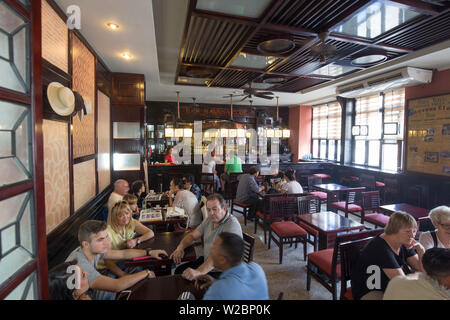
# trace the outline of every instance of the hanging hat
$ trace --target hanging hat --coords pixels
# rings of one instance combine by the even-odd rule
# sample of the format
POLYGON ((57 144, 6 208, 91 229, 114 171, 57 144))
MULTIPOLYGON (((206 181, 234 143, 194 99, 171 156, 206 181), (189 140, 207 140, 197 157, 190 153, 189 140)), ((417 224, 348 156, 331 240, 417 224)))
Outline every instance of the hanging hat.
POLYGON ((85 111, 84 115, 87 115, 92 114, 93 110, 93 108, 91 100, 89 97, 83 97, 85 107, 85 111))
POLYGON ((51 107, 55 113, 62 116, 66 116, 71 115, 74 110, 75 106, 75 98, 74 94, 71 89, 68 88, 57 82, 53 82, 48 85, 47 90, 47 95, 49 103, 51 107))
POLYGON ((82 120, 83 113, 87 113, 84 111, 86 110, 85 107, 84 100, 80 93, 73 91, 75 98, 75 106, 74 110, 71 115, 71 117, 75 116, 78 113, 80 121, 82 120))

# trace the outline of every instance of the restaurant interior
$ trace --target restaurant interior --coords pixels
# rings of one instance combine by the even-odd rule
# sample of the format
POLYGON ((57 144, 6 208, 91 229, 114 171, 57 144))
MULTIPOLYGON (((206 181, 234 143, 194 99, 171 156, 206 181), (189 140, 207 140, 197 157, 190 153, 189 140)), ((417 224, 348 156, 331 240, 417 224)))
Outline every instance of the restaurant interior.
MULTIPOLYGON (((108 221, 108 201, 117 181, 143 181, 146 195, 136 219, 154 232, 154 238, 144 248, 165 248, 169 256, 183 236, 193 230, 182 226, 187 215, 178 215, 174 205, 171 212, 167 194, 173 180, 189 176, 205 198, 214 193, 222 194, 228 210, 241 224, 245 244, 244 261, 258 263, 265 272, 270 300, 352 300, 350 267, 358 257, 345 254, 364 244, 383 232, 391 214, 400 210, 415 218, 419 235, 436 229, 429 214, 433 208, 450 205, 450 1, 426 0, 185 0, 0 0, 0 300, 50 300, 49 270, 65 262, 70 253, 79 246, 78 229, 88 220, 108 221), (240 178, 255 166, 260 170, 254 181, 266 191, 258 194, 260 207, 254 217, 249 204, 235 200, 240 178), (278 192, 284 173, 291 170, 303 191, 289 195, 278 192), (241 174, 224 173, 232 156, 237 156, 242 166, 241 174), (215 171, 205 172, 204 167, 212 158, 215 171), (278 226, 293 223, 284 229, 278 226)), ((183 291, 190 291, 200 300, 205 293, 193 287, 193 282, 173 275, 174 261, 169 258, 128 262, 128 266, 151 266, 157 278, 144 280, 124 291, 128 300, 176 300, 183 291)), ((201 255, 201 244, 189 251, 193 259, 201 255)), ((116 299, 125 297, 118 292, 116 299)))

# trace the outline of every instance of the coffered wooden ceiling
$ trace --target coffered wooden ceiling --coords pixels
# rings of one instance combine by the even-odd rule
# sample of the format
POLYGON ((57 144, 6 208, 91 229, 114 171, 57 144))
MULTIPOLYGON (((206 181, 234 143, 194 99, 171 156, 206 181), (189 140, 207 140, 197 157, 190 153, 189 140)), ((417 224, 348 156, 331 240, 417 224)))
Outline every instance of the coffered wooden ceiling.
MULTIPOLYGON (((374 65, 354 66, 351 62, 357 57, 378 54, 386 56, 385 62, 440 42, 450 38, 450 1, 426 0, 395 0, 389 1, 359 0, 277 0, 267 1, 267 6, 257 18, 246 17, 242 15, 199 9, 200 0, 190 0, 186 23, 179 58, 175 84, 230 88, 244 88, 251 81, 253 87, 282 92, 296 92, 349 74, 374 65), (398 13, 406 22, 372 38, 353 35, 337 29, 371 7, 382 4, 408 11, 405 18, 405 11, 398 13), (292 49, 286 53, 276 54, 266 54, 258 50, 258 44, 272 39, 289 39, 292 43, 292 49), (253 67, 232 65, 236 58, 254 55, 270 57, 269 64, 261 69, 253 67), (323 72, 317 73, 318 69, 330 64, 351 68, 338 76, 330 76, 323 72), (333 54, 315 54, 314 47, 334 47, 333 54), (318 35, 329 32, 324 44, 318 35), (284 81, 276 84, 272 78, 280 78, 284 81)), ((243 9, 254 1, 231 1, 243 9)), ((359 20, 354 30, 361 26, 359 20)), ((387 9, 382 15, 388 15, 387 9)), ((393 24, 388 20, 386 24, 393 24)))

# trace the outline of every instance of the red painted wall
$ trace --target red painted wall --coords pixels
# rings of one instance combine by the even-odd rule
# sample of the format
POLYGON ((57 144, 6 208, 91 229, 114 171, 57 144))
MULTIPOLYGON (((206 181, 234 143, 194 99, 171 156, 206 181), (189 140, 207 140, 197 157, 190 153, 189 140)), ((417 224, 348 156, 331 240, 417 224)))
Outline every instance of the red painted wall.
POLYGON ((298 159, 302 159, 305 155, 311 153, 311 137, 312 115, 312 106, 297 106, 289 109, 289 127, 291 131, 291 135, 289 141, 290 148, 293 155, 293 162, 297 162, 298 159))
POLYGON ((430 84, 413 86, 405 88, 405 102, 411 99, 430 96, 442 94, 446 93, 450 93, 450 69, 442 71, 434 71, 432 81, 430 84))

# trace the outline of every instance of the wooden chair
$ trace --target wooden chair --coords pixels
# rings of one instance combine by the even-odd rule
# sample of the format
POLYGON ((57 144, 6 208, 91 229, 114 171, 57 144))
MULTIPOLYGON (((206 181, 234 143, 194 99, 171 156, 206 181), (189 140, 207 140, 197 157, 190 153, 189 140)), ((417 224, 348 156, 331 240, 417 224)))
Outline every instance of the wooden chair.
POLYGON ((314 188, 314 185, 322 184, 322 178, 314 176, 308 176, 308 190, 310 194, 315 196, 319 198, 322 204, 327 202, 327 194, 326 192, 318 191, 314 188))
POLYGON ((246 233, 243 233, 244 247, 244 262, 248 263, 252 261, 253 261, 254 247, 255 242, 255 238, 252 236, 246 233))
POLYGON ((228 203, 230 208, 231 208, 233 199, 235 200, 238 183, 238 176, 242 174, 243 173, 231 173, 229 178, 229 182, 227 183, 223 186, 224 190, 224 198, 228 203))
POLYGON ((300 220, 298 216, 303 215, 301 214, 317 213, 321 211, 321 207, 320 200, 318 197, 312 195, 302 196, 298 197, 298 208, 297 223, 304 229, 308 232, 307 241, 313 245, 315 252, 318 248, 318 238, 319 234, 318 230, 308 225, 300 220), (310 237, 313 237, 313 240, 310 240, 310 237))
POLYGON ((247 223, 247 217, 250 211, 250 209, 252 205, 251 203, 242 203, 238 202, 235 200, 233 200, 232 203, 231 209, 231 213, 232 215, 234 211, 235 212, 242 214, 244 218, 244 224, 246 227, 247 223))
POLYGON ((339 210, 343 211, 345 213, 345 217, 348 218, 348 214, 349 212, 353 214, 358 215, 355 213, 363 211, 360 205, 361 199, 361 193, 365 190, 364 186, 359 188, 355 188, 349 189, 345 191, 345 201, 335 201, 337 193, 329 193, 329 199, 328 197, 327 202, 329 203, 328 207, 332 209, 339 210), (335 195, 331 197, 330 195, 335 195))
POLYGON ((204 195, 208 195, 212 193, 215 193, 217 189, 217 183, 214 178, 214 173, 203 173, 201 174, 200 187, 204 195))
POLYGON ((351 287, 347 287, 347 283, 351 278, 352 270, 360 255, 362 250, 369 241, 375 236, 383 231, 383 229, 378 229, 378 233, 374 234, 371 236, 359 239, 341 243, 339 246, 340 255, 341 273, 341 281, 340 300, 353 300, 353 296, 352 294, 351 287))
POLYGON ((294 243, 297 248, 297 243, 301 242, 303 244, 304 254, 304 258, 306 261, 307 243, 307 231, 293 221, 297 213, 298 208, 297 197, 289 195, 286 196, 273 198, 271 200, 273 205, 270 214, 272 220, 279 220, 275 222, 270 223, 268 247, 270 250, 271 240, 273 240, 279 248, 279 263, 282 264, 283 250, 283 245, 288 244, 292 245, 294 243), (278 240, 273 236, 278 235, 278 240))
POLYGON ((271 208, 273 205, 270 201, 271 198, 280 197, 285 195, 281 194, 265 194, 263 200, 263 211, 256 211, 256 214, 254 224, 254 234, 258 233, 257 232, 257 225, 260 220, 263 229, 264 235, 264 242, 266 245, 267 241, 267 226, 271 223, 270 214, 271 208))
POLYGON ((337 300, 337 284, 341 277, 340 252, 339 248, 341 243, 374 236, 383 232, 383 229, 376 229, 372 230, 368 230, 357 232, 341 233, 337 236, 334 248, 321 250, 308 254, 307 271, 307 290, 310 291, 311 281, 312 276, 329 291, 332 292, 333 300, 337 300))
POLYGON ((379 191, 372 191, 370 192, 362 192, 362 207, 361 220, 361 224, 364 224, 364 221, 368 221, 376 227, 380 227, 384 228, 386 224, 387 224, 389 220, 389 216, 377 212, 380 206, 380 195, 379 191), (372 211, 372 213, 367 213, 368 211, 372 211))
POLYGON ((398 180, 395 178, 384 178, 384 182, 385 184, 383 200, 384 204, 396 203, 398 200, 400 192, 398 180))

